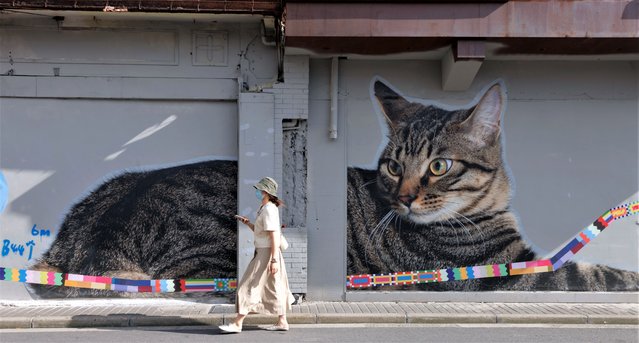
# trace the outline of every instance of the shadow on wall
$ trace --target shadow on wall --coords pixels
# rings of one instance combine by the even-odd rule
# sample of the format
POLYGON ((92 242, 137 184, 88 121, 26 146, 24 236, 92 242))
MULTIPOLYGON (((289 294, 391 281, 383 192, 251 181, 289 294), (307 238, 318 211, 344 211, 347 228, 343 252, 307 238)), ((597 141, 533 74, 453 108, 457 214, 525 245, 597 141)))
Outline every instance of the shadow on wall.
POLYGON ((639 19, 639 0, 632 0, 632 1, 628 3, 625 7, 622 15, 622 19, 632 20, 636 20, 639 19))

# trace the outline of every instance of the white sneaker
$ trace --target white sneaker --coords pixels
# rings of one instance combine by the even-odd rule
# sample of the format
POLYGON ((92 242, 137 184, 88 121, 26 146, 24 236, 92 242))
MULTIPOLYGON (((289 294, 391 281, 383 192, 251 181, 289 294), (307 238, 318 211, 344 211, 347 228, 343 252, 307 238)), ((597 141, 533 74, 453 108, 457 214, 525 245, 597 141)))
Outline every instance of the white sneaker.
POLYGON ((219 326, 219 330, 220 329, 222 333, 241 333, 242 329, 242 328, 237 326, 233 324, 229 324, 231 325, 223 325, 219 326))

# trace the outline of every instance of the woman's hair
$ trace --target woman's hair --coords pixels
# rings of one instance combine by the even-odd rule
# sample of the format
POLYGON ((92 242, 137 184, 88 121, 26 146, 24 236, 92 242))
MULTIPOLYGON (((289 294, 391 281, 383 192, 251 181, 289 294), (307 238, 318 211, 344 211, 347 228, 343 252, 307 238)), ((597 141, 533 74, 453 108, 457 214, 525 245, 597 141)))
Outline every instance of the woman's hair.
POLYGON ((278 207, 284 205, 284 202, 280 199, 277 197, 272 195, 265 192, 268 197, 268 200, 273 203, 278 207))

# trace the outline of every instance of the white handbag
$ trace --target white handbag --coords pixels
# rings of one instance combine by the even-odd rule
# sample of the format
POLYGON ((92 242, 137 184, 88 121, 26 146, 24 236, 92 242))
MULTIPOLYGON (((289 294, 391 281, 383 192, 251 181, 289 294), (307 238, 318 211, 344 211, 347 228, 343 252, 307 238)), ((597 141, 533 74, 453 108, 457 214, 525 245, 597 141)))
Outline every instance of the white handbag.
POLYGON ((284 235, 281 232, 280 239, 280 249, 281 251, 285 251, 289 246, 289 244, 284 235))

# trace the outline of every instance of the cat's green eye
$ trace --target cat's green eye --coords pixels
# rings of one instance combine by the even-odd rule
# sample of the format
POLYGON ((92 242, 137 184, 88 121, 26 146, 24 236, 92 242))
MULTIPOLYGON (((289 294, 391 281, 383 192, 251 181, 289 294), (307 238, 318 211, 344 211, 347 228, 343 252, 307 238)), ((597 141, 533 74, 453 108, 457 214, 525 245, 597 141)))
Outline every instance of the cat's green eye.
POLYGON ((432 161, 429 166, 429 170, 432 175, 437 176, 441 176, 445 174, 450 168, 452 165, 452 161, 447 159, 439 158, 432 161))
POLYGON ((387 164, 387 168, 389 173, 394 176, 400 176, 402 173, 402 166, 397 162, 393 160, 389 160, 387 164))

